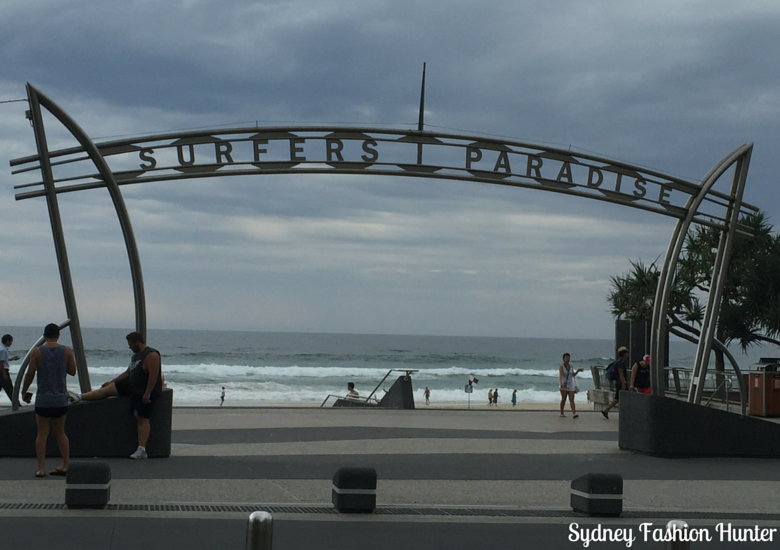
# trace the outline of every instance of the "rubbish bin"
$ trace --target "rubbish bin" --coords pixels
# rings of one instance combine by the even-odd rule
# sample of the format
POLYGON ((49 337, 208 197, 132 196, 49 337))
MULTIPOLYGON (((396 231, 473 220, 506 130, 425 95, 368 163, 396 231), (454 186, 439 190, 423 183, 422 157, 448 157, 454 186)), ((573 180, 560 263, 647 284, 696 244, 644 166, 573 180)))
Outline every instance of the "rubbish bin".
POLYGON ((761 358, 758 363, 752 365, 749 374, 749 414, 762 417, 780 416, 780 358, 761 358))

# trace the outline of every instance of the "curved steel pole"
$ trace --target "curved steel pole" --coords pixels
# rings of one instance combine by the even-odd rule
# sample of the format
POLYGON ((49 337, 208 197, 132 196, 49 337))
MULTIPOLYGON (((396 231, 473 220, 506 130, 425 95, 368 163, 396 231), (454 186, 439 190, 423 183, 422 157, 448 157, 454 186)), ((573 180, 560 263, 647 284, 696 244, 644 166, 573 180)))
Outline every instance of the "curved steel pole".
MULTIPOLYGON (((95 144, 84 131, 63 109, 44 94, 28 83, 28 94, 32 93, 36 98, 36 102, 43 106, 65 126, 83 147, 95 165, 105 183, 115 207, 124 238, 130 265, 134 295, 136 330, 146 337, 146 311, 145 294, 141 264, 132 226, 122 195, 111 170, 95 144)), ((43 166, 43 155, 40 162, 43 166)), ((49 175, 51 170, 49 165, 49 175)))
POLYGON ((668 306, 673 278, 670 274, 674 272, 687 228, 685 220, 678 220, 668 246, 666 256, 660 274, 656 292, 651 329, 651 340, 650 344, 651 356, 651 390, 654 395, 663 395, 665 366, 662 364, 666 355, 666 342, 668 306))
POLYGON ((736 163, 730 193, 733 197, 728 206, 726 231, 722 232, 718 247, 708 299, 701 331, 688 399, 689 402, 700 404, 702 399, 705 376, 718 320, 723 292, 728 275, 729 262, 742 202, 742 198, 752 151, 752 143, 744 148, 740 155, 730 165, 736 163))
MULTIPOLYGON (((686 236, 699 207, 720 176, 745 155, 749 157, 753 143, 740 146, 718 162, 702 180, 699 193, 691 198, 686 206, 687 213, 686 217, 678 221, 669 244, 657 287, 651 329, 651 353, 654 359, 651 365, 651 381, 653 395, 663 395, 664 378, 664 367, 661 363, 665 355, 665 340, 668 308, 677 264, 686 236)), ((738 200, 734 194, 734 186, 732 186, 733 202, 729 205, 732 214, 730 218, 738 217, 742 194, 740 189, 738 200)), ((705 340, 708 355, 712 344, 712 337, 707 338, 703 330, 699 343, 700 348, 705 340)), ((733 234, 736 224, 736 220, 728 224, 729 231, 733 234)), ((717 312, 711 312, 708 305, 707 314, 713 314, 717 322, 717 312)), ((698 364, 699 349, 697 349, 697 362, 694 367, 698 364)), ((744 188, 744 178, 742 178, 742 188, 744 188)))
POLYGON ((720 342, 717 338, 713 338, 712 345, 722 351, 729 360, 736 375, 737 382, 740 393, 740 403, 741 415, 745 416, 747 413, 747 399, 748 401, 747 393, 742 376, 742 373, 733 355, 724 344, 720 342))
POLYGON ((82 393, 91 390, 88 370, 72 279, 62 225, 57 196, 55 189, 44 125, 37 91, 28 84, 27 89, 32 121, 36 143, 40 158, 40 166, 46 197, 55 249, 67 315, 70 323, 74 357, 77 367, 79 382, 82 393))

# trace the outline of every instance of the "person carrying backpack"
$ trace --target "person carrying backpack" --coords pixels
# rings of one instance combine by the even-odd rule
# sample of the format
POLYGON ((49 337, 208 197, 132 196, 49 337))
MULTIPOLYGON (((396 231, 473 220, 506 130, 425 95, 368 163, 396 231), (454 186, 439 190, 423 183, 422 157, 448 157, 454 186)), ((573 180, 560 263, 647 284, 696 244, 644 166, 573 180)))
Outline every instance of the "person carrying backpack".
POLYGON ((618 349, 618 358, 608 369, 607 375, 609 379, 615 381, 615 396, 612 402, 605 408, 601 412, 605 419, 609 419, 608 412, 619 403, 619 395, 620 391, 629 389, 626 371, 626 361, 628 357, 628 351, 626 347, 622 346, 618 349))

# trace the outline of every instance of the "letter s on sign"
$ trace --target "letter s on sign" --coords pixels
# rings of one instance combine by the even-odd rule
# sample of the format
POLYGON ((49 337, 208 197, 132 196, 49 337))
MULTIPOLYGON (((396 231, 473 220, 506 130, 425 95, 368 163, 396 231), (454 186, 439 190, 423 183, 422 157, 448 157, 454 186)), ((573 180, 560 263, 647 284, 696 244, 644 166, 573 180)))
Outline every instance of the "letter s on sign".
POLYGON ((369 155, 362 155, 361 157, 363 161, 369 163, 373 163, 377 161, 379 157, 379 153, 375 148, 378 146, 377 141, 372 139, 368 140, 365 140, 362 145, 362 150, 369 155))
POLYGON ((140 160, 145 161, 139 165, 142 170, 150 170, 156 168, 156 159, 152 156, 154 152, 152 148, 144 148, 140 150, 139 155, 140 160))
POLYGON ((645 179, 638 177, 634 183, 635 189, 633 195, 640 198, 644 197, 646 194, 646 185, 647 183, 645 179))

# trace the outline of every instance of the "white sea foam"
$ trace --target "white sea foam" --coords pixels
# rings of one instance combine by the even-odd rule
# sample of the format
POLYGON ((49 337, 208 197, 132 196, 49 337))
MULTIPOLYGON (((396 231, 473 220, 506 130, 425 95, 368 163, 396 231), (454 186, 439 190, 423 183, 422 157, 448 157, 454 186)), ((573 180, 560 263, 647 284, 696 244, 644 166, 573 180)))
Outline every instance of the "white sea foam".
MULTIPOLYGON (((188 375, 218 380, 226 378, 235 379, 244 377, 293 378, 323 378, 348 379, 352 378, 380 380, 387 374, 389 369, 351 366, 345 367, 313 367, 292 365, 288 366, 265 366, 206 364, 183 364, 181 365, 164 365, 163 370, 168 375, 188 375)), ((558 374, 557 367, 548 369, 534 368, 497 368, 467 369, 454 366, 445 368, 420 368, 413 375, 414 380, 425 380, 461 377, 466 380, 470 374, 487 379, 493 377, 513 377, 522 376, 556 378, 558 374)), ((109 375, 121 372, 122 368, 112 367, 90 367, 90 372, 100 375, 109 375)), ((591 374, 588 368, 578 375, 578 377, 591 379, 591 374)), ((397 369, 391 377, 399 375, 407 369, 397 369)))
MULTIPOLYGON (((368 396, 388 373, 387 369, 364 367, 315 367, 293 365, 287 367, 211 364, 163 365, 166 384, 173 389, 176 405, 218 405, 222 387, 226 387, 226 403, 234 405, 320 404, 329 395, 345 395, 347 381, 355 381, 362 396, 368 396)), ((444 405, 465 405, 470 401, 465 389, 469 374, 474 374, 481 382, 474 387, 470 402, 477 404, 487 403, 487 389, 498 387, 501 401, 509 404, 513 390, 518 390, 517 401, 530 403, 553 402, 561 397, 557 390, 557 368, 484 368, 471 370, 454 366, 443 368, 423 368, 412 375, 416 403, 424 403, 423 391, 426 386, 431 388, 433 403, 444 405)), ((96 387, 120 373, 122 369, 116 367, 90 366, 92 386, 96 387)), ((389 375, 377 390, 377 397, 381 398, 405 369, 401 369, 389 375)), ((584 390, 591 386, 590 373, 587 368, 579 377, 584 390)))
MULTIPOLYGON (((343 388, 334 386, 327 387, 311 386, 290 386, 270 382, 256 383, 230 384, 226 386, 226 395, 225 404, 235 406, 295 404, 320 405, 329 394, 342 396, 346 393, 343 388)), ((221 384, 184 384, 170 383, 169 387, 174 390, 174 402, 176 406, 190 405, 207 406, 211 405, 219 406, 222 388, 221 384)), ((436 389, 431 392, 431 403, 438 405, 458 405, 467 406, 470 396, 462 389, 436 389)), ((518 403, 550 403, 560 399, 560 392, 524 389, 517 392, 518 403)), ((471 394, 470 404, 477 405, 487 404, 487 389, 478 390, 471 394)), ((508 388, 499 388, 500 402, 506 404, 511 402, 512 389, 508 388)), ((414 387, 415 402, 419 406, 424 404, 424 387, 414 387)), ((376 396, 381 399, 384 393, 381 389, 376 396)), ((360 393, 367 398, 370 390, 360 393)))

